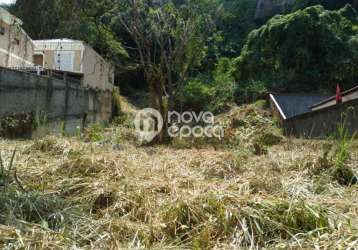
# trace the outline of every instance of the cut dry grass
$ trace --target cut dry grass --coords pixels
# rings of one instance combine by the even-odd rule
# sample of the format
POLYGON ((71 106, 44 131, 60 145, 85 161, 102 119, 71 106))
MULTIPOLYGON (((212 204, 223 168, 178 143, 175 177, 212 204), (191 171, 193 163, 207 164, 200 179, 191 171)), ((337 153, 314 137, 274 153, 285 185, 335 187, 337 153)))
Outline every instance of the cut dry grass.
MULTIPOLYGON (((78 138, 48 137, 35 141, 16 141, 0 140, 0 146, 5 163, 10 160, 13 148, 18 148, 15 160, 18 178, 25 190, 19 190, 15 181, 10 182, 10 188, 0 196, 0 203, 10 205, 0 208, 0 245, 6 249, 69 249, 73 248, 90 249, 312 249, 353 249, 358 246, 357 227, 358 202, 357 187, 342 185, 333 178, 324 178, 330 166, 333 152, 332 142, 286 138, 282 137, 271 121, 268 113, 252 106, 234 109, 218 118, 218 122, 224 125, 228 133, 221 147, 207 141, 196 147, 189 141, 183 148, 176 145, 141 147, 134 142, 135 135, 126 122, 100 131, 101 141, 78 138), (266 154, 255 154, 254 148, 256 142, 266 150, 266 154), (326 163, 324 159, 328 145, 331 150, 326 163)), ((350 156, 345 163, 353 172, 357 172, 358 148, 353 146, 349 152, 350 156)))

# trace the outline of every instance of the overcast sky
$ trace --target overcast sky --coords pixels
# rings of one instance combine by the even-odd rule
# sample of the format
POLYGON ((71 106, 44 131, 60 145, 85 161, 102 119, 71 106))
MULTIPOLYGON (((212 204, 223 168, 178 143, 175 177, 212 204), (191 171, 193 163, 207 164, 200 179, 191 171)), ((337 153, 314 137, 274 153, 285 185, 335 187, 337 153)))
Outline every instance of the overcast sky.
POLYGON ((7 4, 15 2, 15 0, 0 0, 0 4, 7 4))

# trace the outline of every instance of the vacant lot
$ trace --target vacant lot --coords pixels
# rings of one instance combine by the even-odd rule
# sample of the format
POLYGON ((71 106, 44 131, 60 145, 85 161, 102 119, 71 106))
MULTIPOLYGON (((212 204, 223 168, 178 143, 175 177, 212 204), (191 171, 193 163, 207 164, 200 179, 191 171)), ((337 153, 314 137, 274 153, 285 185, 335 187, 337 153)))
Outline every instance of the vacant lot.
POLYGON ((131 115, 127 114, 118 124, 105 129, 99 126, 92 126, 84 135, 71 138, 50 136, 36 141, 14 141, 0 140, 0 146, 4 167, 0 172, 0 243, 4 249, 207 249, 288 249, 353 249, 358 247, 358 196, 355 175, 358 169, 358 146, 346 137, 321 141, 286 138, 281 135, 267 112, 254 106, 234 107, 230 112, 220 116, 218 121, 225 126, 226 137, 221 141, 174 140, 170 145, 150 146, 137 145, 131 126, 131 115), (17 149, 11 169, 11 157, 15 148, 17 149))

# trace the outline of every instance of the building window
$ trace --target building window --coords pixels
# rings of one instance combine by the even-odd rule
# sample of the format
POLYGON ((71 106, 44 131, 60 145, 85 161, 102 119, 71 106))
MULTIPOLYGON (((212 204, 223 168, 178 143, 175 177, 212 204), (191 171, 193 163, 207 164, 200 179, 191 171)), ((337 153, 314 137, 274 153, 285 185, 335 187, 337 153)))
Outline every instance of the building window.
POLYGON ((20 45, 20 40, 15 38, 14 40, 14 44, 19 45, 20 45))
POLYGON ((44 55, 40 54, 35 54, 33 57, 33 63, 36 65, 43 67, 44 65, 44 55))
POLYGON ((5 28, 1 26, 0 27, 0 35, 4 35, 5 33, 5 28))

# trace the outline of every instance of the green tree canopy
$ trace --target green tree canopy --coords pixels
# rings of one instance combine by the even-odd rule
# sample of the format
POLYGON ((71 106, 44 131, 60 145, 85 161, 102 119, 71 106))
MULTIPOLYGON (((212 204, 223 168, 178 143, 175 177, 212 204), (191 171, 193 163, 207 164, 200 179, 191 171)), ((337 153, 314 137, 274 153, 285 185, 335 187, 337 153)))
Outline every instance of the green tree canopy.
POLYGON ((349 87, 356 81, 358 74, 358 27, 357 12, 348 4, 342 9, 335 11, 326 10, 321 6, 314 6, 283 16, 277 16, 273 18, 260 28, 251 32, 240 56, 235 61, 235 70, 234 74, 237 81, 242 88, 254 81, 262 81, 270 90, 291 91, 312 91, 332 89, 338 83, 342 83, 345 87, 349 87))
POLYGON ((120 39, 113 30, 113 21, 116 14, 116 1, 106 0, 17 0, 15 4, 10 7, 10 11, 24 21, 23 27, 33 40, 42 39, 66 38, 82 40, 86 42, 96 49, 99 53, 115 62, 120 62, 122 59, 127 57, 127 53, 123 47, 120 39))

